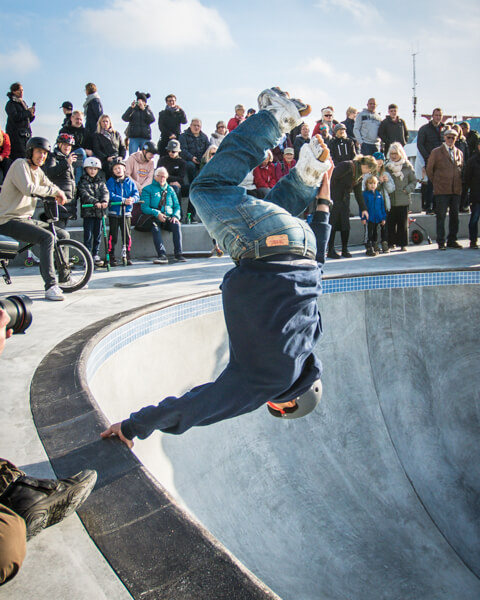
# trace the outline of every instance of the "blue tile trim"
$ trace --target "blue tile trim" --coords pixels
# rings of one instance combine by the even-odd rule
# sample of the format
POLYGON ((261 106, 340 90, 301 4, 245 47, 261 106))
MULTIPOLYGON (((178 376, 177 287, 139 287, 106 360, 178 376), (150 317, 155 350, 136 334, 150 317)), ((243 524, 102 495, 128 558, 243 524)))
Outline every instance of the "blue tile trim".
MULTIPOLYGON (((142 316, 120 327, 105 337, 95 346, 88 359, 86 372, 87 376, 87 382, 91 380, 100 366, 111 356, 132 342, 148 334, 167 326, 210 313, 222 311, 222 304, 221 293, 173 305, 142 316)), ((322 294, 341 293, 377 289, 405 288, 446 285, 459 285, 480 284, 480 271, 473 271, 428 272, 392 274, 325 279, 322 283, 322 294)))

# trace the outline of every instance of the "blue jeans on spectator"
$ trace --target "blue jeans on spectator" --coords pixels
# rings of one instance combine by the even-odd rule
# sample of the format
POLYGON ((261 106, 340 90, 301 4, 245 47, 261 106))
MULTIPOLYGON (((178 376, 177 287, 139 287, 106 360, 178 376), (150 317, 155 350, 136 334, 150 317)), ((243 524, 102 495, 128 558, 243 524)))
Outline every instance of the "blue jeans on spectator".
POLYGON ((379 144, 372 144, 364 142, 361 145, 361 154, 364 155, 372 155, 380 150, 380 148, 379 144))
POLYGON ((152 232, 154 244, 158 257, 166 255, 166 249, 163 242, 161 231, 163 229, 172 232, 175 257, 182 254, 182 244, 181 225, 178 223, 161 223, 155 220, 154 219, 152 226, 152 232))
POLYGON ((91 253, 94 256, 98 255, 101 241, 101 226, 102 222, 100 218, 94 217, 86 217, 83 219, 84 237, 84 244, 91 253))
POLYGON ((149 140, 143 138, 129 138, 129 144, 128 148, 129 152, 130 155, 142 148, 144 143, 149 140))
POLYGON ((83 148, 79 148, 71 152, 78 157, 75 165, 77 165, 77 161, 79 166, 74 166, 75 180, 77 186, 80 179, 84 172, 83 164, 87 156, 86 152, 83 148))
POLYGON ((470 242, 475 243, 477 242, 478 234, 478 223, 480 216, 480 203, 476 202, 477 203, 472 203, 471 208, 471 215, 468 227, 469 227, 469 236, 470 242))
POLYGON ((302 215, 305 208, 314 200, 317 190, 306 185, 300 178, 295 167, 271 189, 263 201, 247 194, 245 188, 239 186, 249 172, 263 161, 266 149, 275 147, 282 136, 276 118, 268 111, 262 110, 242 123, 226 137, 210 162, 205 165, 190 188, 190 197, 211 237, 236 261, 243 257, 259 258, 279 253, 293 253, 316 258, 315 236, 307 223, 294 215, 302 215))

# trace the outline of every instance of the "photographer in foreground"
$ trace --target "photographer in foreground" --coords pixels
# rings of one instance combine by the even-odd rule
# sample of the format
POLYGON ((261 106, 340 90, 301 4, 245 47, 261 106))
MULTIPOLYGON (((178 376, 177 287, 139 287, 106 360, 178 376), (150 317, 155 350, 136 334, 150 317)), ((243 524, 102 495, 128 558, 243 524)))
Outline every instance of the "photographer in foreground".
MULTIPOLYGON (((5 179, 0 195, 0 234, 12 237, 22 242, 38 244, 40 248, 40 270, 45 286, 45 299, 55 301, 64 300, 63 293, 58 284, 55 273, 53 252, 54 246, 54 239, 48 228, 48 223, 32 219, 38 199, 31 196, 48 197, 55 197, 58 204, 64 205, 67 199, 63 191, 50 181, 41 168, 45 161, 51 148, 47 139, 40 137, 32 137, 27 144, 27 155, 25 159, 17 159, 10 168, 5 179)), ((63 229, 56 228, 57 235, 59 239, 69 238, 69 234, 63 229)))
MULTIPOLYGON (((97 474, 92 470, 85 470, 70 478, 64 480, 38 479, 28 476, 7 460, 0 458, 0 586, 9 581, 18 573, 26 554, 26 541, 44 529, 59 522, 72 513, 84 502, 95 485, 97 474)), ((0 309, 0 355, 3 351, 6 341, 13 333, 13 329, 8 329, 10 318, 5 310, 0 309)))

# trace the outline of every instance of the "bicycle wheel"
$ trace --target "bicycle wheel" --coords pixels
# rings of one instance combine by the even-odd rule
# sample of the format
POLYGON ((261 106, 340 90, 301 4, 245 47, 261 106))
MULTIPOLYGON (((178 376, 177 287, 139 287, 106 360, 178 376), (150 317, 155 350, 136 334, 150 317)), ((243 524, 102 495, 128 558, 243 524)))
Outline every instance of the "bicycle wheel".
POLYGON ((58 278, 60 288, 66 293, 70 293, 79 290, 87 284, 91 277, 94 268, 92 255, 82 243, 72 239, 63 239, 57 241, 57 247, 55 253, 55 266, 58 278))

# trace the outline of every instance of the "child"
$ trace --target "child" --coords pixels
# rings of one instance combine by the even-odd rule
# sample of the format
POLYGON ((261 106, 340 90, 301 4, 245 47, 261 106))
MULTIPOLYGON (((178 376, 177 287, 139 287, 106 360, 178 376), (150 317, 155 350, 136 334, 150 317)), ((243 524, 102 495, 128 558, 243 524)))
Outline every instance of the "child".
POLYGON ((376 250, 377 246, 378 224, 381 224, 381 234, 382 246, 387 241, 385 224, 386 220, 386 214, 385 203, 381 193, 377 190, 378 182, 377 177, 370 175, 366 181, 366 189, 363 193, 364 201, 366 205, 368 213, 368 235, 366 256, 376 256, 378 252, 376 250))
POLYGON ((116 245, 118 238, 118 230, 120 227, 122 234, 122 242, 126 247, 126 261, 127 265, 132 265, 131 254, 131 223, 132 205, 139 201, 139 195, 137 187, 134 181, 125 174, 126 166, 124 160, 119 157, 112 162, 111 170, 113 175, 107 180, 107 187, 110 195, 109 216, 109 227, 110 231, 108 244, 110 257, 110 262, 111 266, 116 266, 117 262, 114 255, 116 245), (122 207, 124 211, 125 224, 122 219, 122 207), (123 203, 124 207, 116 203, 123 203))
POLYGON ((53 151, 49 155, 43 167, 45 173, 52 183, 61 189, 65 194, 67 201, 59 211, 59 217, 58 226, 66 229, 68 219, 74 220, 77 218, 76 209, 76 189, 74 167, 77 157, 72 151, 73 144, 75 143, 75 138, 69 134, 63 133, 57 137, 56 146, 53 151))
MULTIPOLYGON (((382 196, 385 204, 385 208, 388 214, 391 208, 390 194, 392 194, 395 190, 395 184, 391 175, 385 168, 385 155, 381 152, 376 152, 372 155, 375 160, 377 165, 377 169, 376 173, 378 180, 377 190, 382 196)), ((389 240, 387 234, 387 239, 382 242, 382 252, 386 253, 390 252, 390 247, 391 241, 389 240)), ((366 190, 366 181, 370 175, 365 175, 362 186, 362 190, 366 190)), ((378 244, 374 249, 378 252, 378 244)))
POLYGON ((81 207, 81 216, 83 217, 84 235, 84 244, 92 254, 95 265, 100 266, 103 264, 100 258, 99 253, 102 232, 101 228, 102 218, 108 206, 109 194, 107 186, 105 182, 103 171, 101 171, 101 162, 98 158, 92 157, 87 157, 84 162, 85 173, 81 177, 78 184, 77 193, 81 207), (93 207, 85 207, 83 206, 93 204, 93 207))

